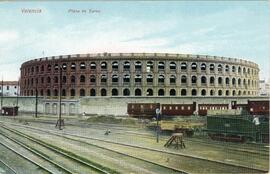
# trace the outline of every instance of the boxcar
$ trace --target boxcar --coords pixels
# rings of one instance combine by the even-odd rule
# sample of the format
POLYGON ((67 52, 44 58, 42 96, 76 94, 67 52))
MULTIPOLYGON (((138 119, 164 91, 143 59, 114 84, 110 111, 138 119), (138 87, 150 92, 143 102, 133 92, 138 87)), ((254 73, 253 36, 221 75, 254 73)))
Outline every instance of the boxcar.
POLYGON ((188 116, 192 115, 195 109, 194 105, 192 104, 162 104, 161 107, 162 111, 162 115, 165 116, 188 116))
POLYGON ((198 114, 201 116, 206 116, 207 114, 207 110, 223 110, 228 109, 228 104, 199 104, 198 107, 198 114))
POLYGON ((267 101, 260 100, 262 101, 248 101, 248 112, 253 115, 264 115, 269 116, 269 100, 267 101))
POLYGON ((128 103, 128 109, 127 111, 130 116, 135 117, 143 117, 150 118, 155 116, 156 114, 156 108, 160 108, 160 104, 158 103, 128 103))
POLYGON ((255 117, 249 116, 207 116, 207 126, 206 130, 210 138, 214 140, 229 141, 238 142, 253 141, 267 143, 269 142, 269 120, 266 116, 258 117, 259 121, 256 125, 254 121, 255 117))

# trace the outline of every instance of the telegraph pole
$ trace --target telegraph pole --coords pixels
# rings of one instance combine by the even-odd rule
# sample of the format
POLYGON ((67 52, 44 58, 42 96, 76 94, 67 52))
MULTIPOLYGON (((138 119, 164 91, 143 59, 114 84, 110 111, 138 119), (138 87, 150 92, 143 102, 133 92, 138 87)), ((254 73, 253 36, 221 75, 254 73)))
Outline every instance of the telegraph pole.
POLYGON ((62 99, 61 101, 62 93, 62 65, 60 65, 59 68, 59 117, 56 124, 56 127, 59 126, 59 130, 62 130, 62 123, 64 126, 64 120, 62 120, 61 115, 62 117, 61 113, 62 115, 61 107, 62 99))
POLYGON ((3 86, 3 76, 2 76, 1 89, 2 89, 1 92, 1 116, 2 114, 3 100, 3 95, 4 91, 3 86))
POLYGON ((38 93, 37 86, 37 82, 36 80, 35 93, 35 116, 37 119, 38 105, 38 93))

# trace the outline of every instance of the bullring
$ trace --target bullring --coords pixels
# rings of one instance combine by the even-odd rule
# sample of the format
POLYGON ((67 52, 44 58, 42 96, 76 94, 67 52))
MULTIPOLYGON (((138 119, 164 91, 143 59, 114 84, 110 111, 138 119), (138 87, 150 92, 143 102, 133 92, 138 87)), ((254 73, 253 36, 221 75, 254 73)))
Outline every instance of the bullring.
POLYGON ((222 97, 227 96, 256 96, 258 92, 259 69, 257 64, 252 62, 240 59, 202 55, 155 53, 101 53, 97 54, 83 54, 56 56, 40 58, 28 61, 22 64, 21 69, 21 78, 20 82, 21 90, 21 95, 28 96, 34 96, 37 89, 37 95, 52 98, 59 96, 59 78, 60 67, 62 70, 62 96, 68 98, 75 98, 87 96, 141 96, 143 97, 152 96, 218 96, 222 97))

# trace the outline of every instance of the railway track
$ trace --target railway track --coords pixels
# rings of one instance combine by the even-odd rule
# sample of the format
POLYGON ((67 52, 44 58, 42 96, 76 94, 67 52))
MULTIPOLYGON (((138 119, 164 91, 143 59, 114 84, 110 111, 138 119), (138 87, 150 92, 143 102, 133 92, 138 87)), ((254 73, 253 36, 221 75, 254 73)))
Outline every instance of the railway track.
MULTIPOLYGON (((45 167, 44 167, 40 164, 29 158, 25 155, 12 148, 8 146, 4 143, 0 141, 0 144, 4 147, 10 151, 14 152, 16 154, 24 159, 28 161, 34 165, 40 168, 43 172, 48 173, 54 173, 49 169, 48 169, 45 167)), ((4 164, 15 173, 17 173, 16 171, 3 162, 2 163, 4 164)), ((14 141, 12 142, 19 144, 18 142, 14 141)), ((3 134, 0 133, 2 136, 3 134)), ((24 147, 23 144, 22 147, 24 147)))
MULTIPOLYGON (((238 144, 234 144, 230 143, 229 146, 231 147, 228 147, 228 142, 222 142, 214 141, 210 139, 207 139, 207 141, 203 140, 199 138, 187 138, 186 141, 194 142, 202 144, 204 144, 217 147, 224 146, 229 150, 237 152, 237 151, 255 154, 262 155, 268 154, 269 152, 269 147, 263 147, 263 144, 257 144, 247 143, 247 144, 252 147, 247 147, 246 145, 237 143, 238 144), (253 150, 258 150, 262 152, 263 153, 258 153, 253 150), (241 148, 238 148, 240 144, 241 148)), ((114 131, 114 133, 119 134, 132 134, 137 135, 148 138, 153 138, 153 135, 148 133, 141 133, 135 132, 136 128, 131 127, 127 127, 123 128, 122 127, 110 124, 96 124, 88 123, 84 125, 88 128, 90 128, 100 130, 101 127, 104 131, 109 127, 112 130, 116 130, 119 132, 114 131), (130 131, 129 129, 134 129, 134 131, 130 131), (91 125, 91 127, 88 126, 91 125)), ((56 123, 52 121, 42 120, 43 121, 37 120, 31 120, 31 122, 43 123, 48 124, 54 124, 56 123)), ((76 124, 70 123, 66 123, 66 125, 75 126, 79 126, 76 124)), ((168 137, 159 137, 162 139, 166 141, 168 137)))
MULTIPOLYGON (((80 142, 86 145, 95 146, 99 148, 104 149, 108 151, 114 152, 123 156, 123 158, 129 157, 138 160, 148 163, 150 163, 154 165, 159 166, 159 167, 168 169, 168 171, 171 171, 170 174, 173 170, 175 173, 184 174, 188 172, 181 170, 180 170, 176 168, 170 167, 160 164, 156 162, 151 161, 141 158, 130 155, 113 150, 109 148, 105 148, 100 146, 98 146, 94 144, 84 142, 80 142)), ((1 127, 10 131, 15 132, 23 136, 25 136, 31 139, 35 139, 31 136, 29 136, 21 132, 14 129, 12 129, 9 127, 3 126, 1 127)), ((60 136, 70 140, 78 142, 79 141, 57 134, 58 138, 60 136)), ((55 135, 55 134, 50 132, 44 131, 42 132, 49 133, 55 135)), ((111 173, 118 173, 116 172, 108 172, 111 173)), ((42 130, 37 130, 40 131, 42 130)))
MULTIPOLYGON (((29 136, 18 131, 15 131, 3 126, 1 126, 1 128, 9 131, 8 133, 7 131, 3 132, 1 130, 0 134, 8 139, 13 142, 30 151, 48 162, 52 164, 59 169, 60 169, 61 173, 69 173, 71 174, 80 172, 82 170, 86 172, 87 173, 100 173, 104 174, 117 173, 119 173, 103 166, 94 163, 90 161, 85 161, 79 158, 74 154, 68 153, 65 151, 61 149, 45 143, 46 142, 39 141, 41 140, 29 136), (42 146, 43 147, 56 154, 58 159, 57 162, 51 159, 40 150, 40 148, 37 148, 36 145, 42 146), (72 165, 68 167, 64 164, 59 162, 62 158, 65 161, 69 160, 72 165), (21 140, 22 137, 27 139, 27 141, 30 141, 36 144, 33 148, 34 145, 30 145, 24 141, 21 140), (78 167, 75 167, 80 169, 79 171, 76 169, 71 166, 77 166, 78 167), (16 137, 18 138, 14 138, 14 135, 18 136, 16 137)), ((21 154, 19 154, 19 155, 37 165, 45 171, 49 173, 56 173, 51 170, 42 166, 42 165, 37 163, 21 154)), ((15 152, 15 151, 16 150, 8 148, 11 150, 15 152)), ((4 145, 3 143, 0 144, 4 145)))
MULTIPOLYGON (((86 142, 82 140, 93 140, 114 145, 118 145, 124 147, 132 148, 136 151, 150 151, 163 154, 168 155, 186 158, 186 160, 191 161, 193 161, 193 163, 202 163, 206 165, 207 164, 215 166, 217 169, 221 167, 222 168, 230 169, 240 171, 246 171, 246 173, 264 173, 268 172, 266 170, 258 169, 246 166, 229 163, 225 162, 212 160, 206 159, 200 157, 194 156, 178 153, 171 152, 162 150, 145 147, 135 145, 120 143, 91 137, 87 137, 73 134, 65 133, 60 134, 54 131, 50 131, 38 128, 35 128, 27 126, 22 126, 27 128, 28 129, 36 130, 52 134, 76 141, 79 141, 83 143, 87 143, 86 142), (80 140, 76 139, 73 138, 80 138, 80 140)), ((96 145, 99 146, 100 148, 100 145, 96 145)))
MULTIPOLYGON (((2 164, 9 170, 4 172, 12 174, 17 174, 17 172, 11 167, 2 160, 0 158, 0 164, 2 164)), ((0 144, 2 144, 1 142, 0 144)))

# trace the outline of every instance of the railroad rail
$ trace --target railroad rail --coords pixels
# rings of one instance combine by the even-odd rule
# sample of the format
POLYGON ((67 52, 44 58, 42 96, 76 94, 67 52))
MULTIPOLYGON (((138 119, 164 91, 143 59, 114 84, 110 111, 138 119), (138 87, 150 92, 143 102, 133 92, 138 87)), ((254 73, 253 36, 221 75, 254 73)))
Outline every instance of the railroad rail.
MULTIPOLYGON (((191 160, 199 160, 203 162, 216 163, 214 164, 221 165, 230 167, 234 167, 241 168, 247 170, 251 170, 254 172, 264 173, 269 171, 260 169, 249 167, 237 164, 230 163, 221 161, 206 159, 201 157, 190 155, 179 153, 172 152, 164 150, 155 149, 153 148, 143 147, 141 146, 115 142, 102 139, 90 137, 87 137, 79 135, 67 133, 63 133, 61 134, 54 132, 56 131, 51 131, 38 128, 34 128, 29 126, 24 126, 20 125, 20 126, 34 130, 36 130, 52 134, 66 138, 71 139, 72 139, 75 141, 79 141, 79 140, 68 137, 66 137, 68 136, 81 138, 84 139, 94 140, 103 142, 108 143, 129 147, 151 151, 162 153, 179 156, 188 158, 191 160), (68 135, 66 136, 63 135, 68 135)), ((82 141, 82 142, 86 143, 83 141, 82 141)))
MULTIPOLYGON (((8 146, 4 143, 0 141, 0 144, 9 150, 23 158, 33 164, 37 166, 46 172, 50 173, 54 173, 51 170, 45 167, 44 167, 40 164, 32 160, 26 156, 12 148, 8 146)), ((27 149, 29 148, 19 143, 4 135, 0 132, 0 134, 4 136, 15 143, 20 145, 25 148, 27 149)), ((13 169, 11 169, 8 165, 7 166, 4 162, 0 161, 4 164, 15 173, 18 173, 13 169)))
MULTIPOLYGON (((63 156, 67 159, 69 159, 78 163, 79 164, 86 166, 92 169, 93 169, 99 173, 108 174, 113 173, 117 173, 117 172, 103 166, 99 165, 100 166, 89 163, 91 162, 86 162, 81 159, 77 158, 77 157, 67 153, 59 148, 54 147, 41 141, 37 139, 27 135, 15 130, 10 129, 5 126, 1 125, 2 128, 20 136, 26 138, 31 141, 40 145, 50 150, 63 156), (107 170, 104 170, 105 167, 107 170)), ((67 173, 73 173, 75 172, 65 167, 64 166, 57 163, 45 156, 35 150, 32 149, 27 145, 23 143, 17 139, 12 138, 0 132, 0 134, 1 134, 10 140, 20 145, 33 153, 46 160, 53 164, 67 173)), ((53 173, 48 169, 46 170, 50 172, 48 173, 53 173)))
MULTIPOLYGON (((137 157, 134 157, 134 156, 119 152, 120 151, 116 151, 109 148, 105 148, 100 146, 98 146, 94 144, 89 143, 81 141, 81 143, 87 144, 88 145, 95 146, 99 148, 103 149, 120 154, 126 156, 139 160, 149 163, 159 166, 163 168, 166 168, 173 171, 177 172, 178 173, 184 174, 188 173, 182 170, 180 170, 176 168, 166 166, 158 163, 141 158, 137 157)), ((13 129, 13 130, 9 127, 3 126, 3 125, 1 126, 5 129, 7 129, 13 132, 18 132, 16 133, 23 135, 21 136, 25 136, 31 139, 36 139, 31 136, 29 136, 19 131, 13 129)), ((37 130, 39 131, 45 132, 48 133, 62 137, 68 139, 72 140, 77 142, 79 140, 75 140, 58 134, 55 134, 51 132, 47 132, 43 130, 43 131, 41 130, 37 130)), ((27 128, 29 128, 28 126, 27 128)), ((38 129, 34 129, 36 130, 38 129)))
MULTIPOLYGON (((11 172, 15 174, 17 174, 17 172, 11 167, 2 160, 0 158, 0 163, 1 163, 9 170, 11 170, 8 172, 11 172)), ((0 143, 2 144, 1 141, 0 143)))

